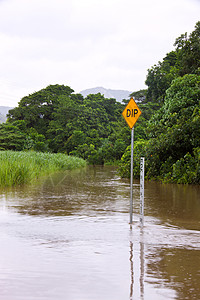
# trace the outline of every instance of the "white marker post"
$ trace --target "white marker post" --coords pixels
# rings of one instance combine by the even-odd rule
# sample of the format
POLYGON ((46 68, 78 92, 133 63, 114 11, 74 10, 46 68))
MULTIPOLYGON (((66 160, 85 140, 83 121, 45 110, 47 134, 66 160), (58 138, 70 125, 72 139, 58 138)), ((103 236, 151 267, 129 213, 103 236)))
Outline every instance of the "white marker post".
POLYGON ((144 221, 144 157, 141 157, 140 162, 140 223, 141 227, 143 227, 144 221))
POLYGON ((122 113, 123 116, 131 130, 131 165, 130 184, 130 224, 132 224, 133 205, 133 156, 134 138, 134 126, 136 122, 141 114, 141 112, 139 108, 133 98, 132 97, 122 113))

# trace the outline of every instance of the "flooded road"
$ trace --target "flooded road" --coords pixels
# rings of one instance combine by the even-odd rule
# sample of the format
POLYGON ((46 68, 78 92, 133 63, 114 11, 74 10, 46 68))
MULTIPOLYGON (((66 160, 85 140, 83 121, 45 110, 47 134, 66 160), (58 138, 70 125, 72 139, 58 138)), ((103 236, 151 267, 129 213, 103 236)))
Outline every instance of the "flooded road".
POLYGON ((129 212, 130 190, 129 181, 120 179, 114 167, 88 167, 83 170, 65 172, 52 175, 30 186, 19 187, 0 191, 0 300, 64 300, 129 300, 146 299, 150 300, 175 299, 200 299, 200 186, 167 185, 151 182, 145 182, 145 190, 144 227, 140 229, 139 218, 139 182, 135 181, 133 191, 133 225, 129 226, 129 212))

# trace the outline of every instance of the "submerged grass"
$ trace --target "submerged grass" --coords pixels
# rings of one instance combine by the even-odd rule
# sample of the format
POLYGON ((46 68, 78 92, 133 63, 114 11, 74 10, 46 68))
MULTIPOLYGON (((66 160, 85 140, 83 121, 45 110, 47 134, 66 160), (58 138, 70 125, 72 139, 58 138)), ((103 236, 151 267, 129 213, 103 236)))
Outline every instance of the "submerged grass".
POLYGON ((27 152, 23 151, 19 152, 11 151, 0 151, 0 186, 10 186, 22 184, 29 183, 33 180, 42 176, 48 174, 58 171, 65 170, 70 170, 86 166, 86 163, 83 159, 59 153, 55 154, 49 153, 45 153, 30 151, 27 152))

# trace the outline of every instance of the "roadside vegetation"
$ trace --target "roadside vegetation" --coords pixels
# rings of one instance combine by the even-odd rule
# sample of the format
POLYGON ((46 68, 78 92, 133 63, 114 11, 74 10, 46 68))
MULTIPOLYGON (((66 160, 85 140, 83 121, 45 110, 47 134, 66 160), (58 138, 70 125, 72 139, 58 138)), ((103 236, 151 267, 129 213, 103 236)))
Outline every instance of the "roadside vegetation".
POLYGON ((0 151, 0 186, 10 186, 22 184, 30 183, 34 180, 44 175, 50 174, 50 173, 63 170, 69 170, 78 168, 86 166, 86 163, 83 159, 59 153, 57 154, 45 153, 30 151, 0 151))
MULTIPOLYGON (((134 176, 139 177, 139 160, 141 156, 145 156, 145 166, 146 178, 166 182, 200 184, 200 22, 197 22, 194 30, 189 36, 186 32, 176 39, 173 50, 167 54, 162 60, 147 70, 146 84, 147 89, 134 92, 130 95, 137 101, 142 114, 135 125, 134 144, 134 176)), ((81 158, 94 165, 101 164, 119 164, 119 174, 123 177, 128 177, 130 173, 130 130, 122 116, 122 112, 127 104, 128 100, 119 103, 114 98, 108 99, 100 94, 91 94, 84 98, 81 94, 76 94, 70 87, 62 85, 52 85, 21 99, 17 107, 9 111, 7 122, 0 124, 0 150, 25 151, 29 150, 47 153, 60 153, 81 158)))
MULTIPOLYGON (((146 128, 145 130, 146 138, 141 140, 136 141, 134 148, 135 153, 134 158, 135 162, 134 167, 134 173, 137 178, 139 175, 139 156, 144 156, 146 162, 145 166, 147 179, 159 180, 165 182, 200 184, 200 21, 195 25, 195 29, 188 37, 187 33, 181 35, 175 42, 175 50, 168 53, 163 60, 148 70, 146 82, 148 88, 144 91, 140 91, 132 94, 137 98, 142 100, 140 108, 144 114, 139 120, 146 128), (149 113, 150 117, 148 122, 145 121, 146 113, 149 113), (146 110, 150 107, 151 111, 146 110)), ((128 147, 122 157, 120 164, 119 173, 123 176, 128 176, 128 167, 130 164, 130 147, 128 147)))

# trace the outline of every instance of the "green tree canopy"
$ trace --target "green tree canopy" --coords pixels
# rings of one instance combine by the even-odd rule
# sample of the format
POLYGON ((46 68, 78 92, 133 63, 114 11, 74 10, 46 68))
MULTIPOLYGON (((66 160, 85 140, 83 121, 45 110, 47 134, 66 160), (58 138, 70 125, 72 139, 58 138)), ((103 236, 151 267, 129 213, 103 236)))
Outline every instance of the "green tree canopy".
POLYGON ((124 135, 124 129, 125 125, 122 119, 121 113, 123 108, 122 104, 118 102, 113 98, 109 99, 100 94, 90 94, 85 98, 80 94, 75 94, 70 87, 61 85, 50 85, 48 87, 23 98, 17 107, 9 111, 8 119, 8 123, 13 124, 18 121, 24 122, 26 130, 27 137, 25 145, 26 149, 43 149, 43 151, 49 150, 55 152, 61 152, 72 153, 85 158, 89 157, 92 162, 98 161, 102 163, 109 159, 120 159, 123 151, 129 143, 129 137, 125 139, 123 147, 121 139, 124 135))
POLYGON ((26 134, 23 132, 22 131, 22 127, 24 127, 24 125, 22 121, 18 121, 20 122, 15 122, 15 124, 4 123, 0 124, 0 150, 23 150, 25 147, 26 138, 26 134))
POLYGON ((166 55, 162 61, 160 61, 149 69, 145 83, 148 87, 146 95, 146 101, 157 102, 161 104, 164 103, 165 94, 166 90, 170 87, 172 81, 176 78, 183 75, 188 74, 198 74, 200 66, 200 22, 196 22, 195 30, 188 36, 187 33, 183 34, 178 38, 176 40, 174 45, 176 50, 170 52, 166 55))
POLYGON ((25 97, 23 97, 19 103, 18 107, 10 110, 8 114, 8 119, 10 123, 17 120, 24 120, 28 129, 32 127, 36 129, 38 133, 46 135, 45 134, 49 124, 53 117, 53 113, 55 109, 58 105, 58 96, 63 95, 70 96, 73 91, 70 87, 62 85, 51 85, 46 88, 25 97))
POLYGON ((176 46, 177 59, 178 71, 179 75, 182 76, 186 74, 194 74, 199 72, 200 64, 200 21, 198 22, 197 22, 195 26, 195 30, 189 35, 189 38, 187 33, 183 34, 178 38, 176 40, 174 46, 176 46))
POLYGON ((149 169, 148 173, 150 177, 160 176, 161 173, 172 172, 172 167, 174 163, 181 158, 184 158, 188 153, 193 156, 196 148, 200 146, 200 76, 193 74, 186 74, 185 76, 175 79, 170 87, 167 91, 164 105, 150 120, 148 129, 149 139, 147 150, 147 155, 149 162, 149 169))

